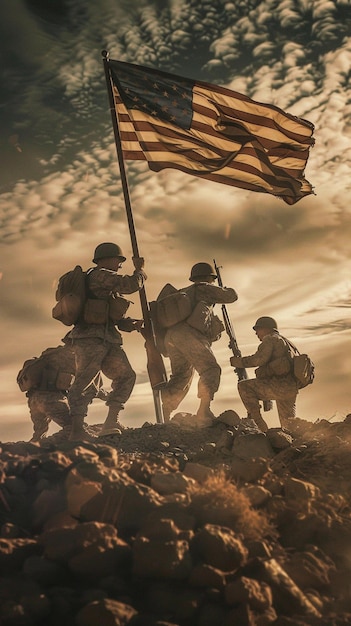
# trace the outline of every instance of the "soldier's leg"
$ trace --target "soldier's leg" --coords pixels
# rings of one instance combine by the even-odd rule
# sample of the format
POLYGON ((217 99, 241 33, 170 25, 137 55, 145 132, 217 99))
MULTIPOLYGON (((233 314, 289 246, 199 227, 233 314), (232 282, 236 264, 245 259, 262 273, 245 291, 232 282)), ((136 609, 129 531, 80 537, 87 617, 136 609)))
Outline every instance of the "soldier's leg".
POLYGON ((170 418, 170 414, 178 407, 189 391, 194 375, 194 369, 188 360, 187 356, 179 348, 182 344, 182 340, 172 334, 167 342, 167 349, 170 360, 171 368, 171 376, 165 387, 161 389, 161 394, 164 418, 167 422, 170 418))
POLYGON ((109 344, 104 343, 102 339, 94 338, 87 338, 74 340, 73 349, 75 354, 76 368, 75 380, 70 389, 68 395, 72 424, 72 429, 70 437, 71 440, 78 440, 86 437, 84 429, 84 419, 87 415, 89 403, 91 399, 90 395, 85 393, 89 388, 98 373, 101 369, 101 364, 109 349, 109 344))
POLYGON ((281 426, 283 428, 289 429, 292 421, 296 416, 296 394, 293 396, 285 396, 284 398, 276 399, 278 414, 281 426))
POLYGON ((98 435, 114 434, 118 434, 123 427, 118 420, 119 413, 124 407, 124 405, 129 398, 135 385, 136 375, 130 364, 124 350, 118 345, 110 347, 109 351, 102 363, 102 373, 110 379, 112 390, 108 396, 106 403, 108 407, 108 413, 101 431, 98 435))
POLYGON ((221 368, 217 362, 209 341, 198 330, 190 329, 189 334, 188 343, 190 347, 188 358, 192 366, 199 374, 198 391, 198 398, 200 398, 200 404, 197 411, 198 423, 203 422, 203 425, 209 425, 214 417, 213 413, 211 412, 210 405, 219 386, 221 373, 221 368))
POLYGON ((33 424, 33 433, 32 437, 30 441, 34 442, 38 441, 43 438, 46 434, 49 428, 49 421, 50 421, 45 412, 45 408, 41 400, 41 392, 37 391, 32 391, 34 392, 29 392, 28 399, 28 404, 31 420, 33 424))
POLYGON ((65 393, 61 391, 57 391, 55 392, 44 392, 45 396, 44 398, 46 415, 54 422, 63 429, 65 435, 68 437, 71 430, 71 422, 70 409, 67 397, 65 393))
POLYGON ((272 392, 267 381, 264 382, 257 379, 249 379, 240 381, 238 382, 238 391, 241 399, 247 411, 248 417, 254 420, 262 432, 266 432, 268 430, 268 426, 261 414, 261 410, 260 400, 272 400, 272 392))

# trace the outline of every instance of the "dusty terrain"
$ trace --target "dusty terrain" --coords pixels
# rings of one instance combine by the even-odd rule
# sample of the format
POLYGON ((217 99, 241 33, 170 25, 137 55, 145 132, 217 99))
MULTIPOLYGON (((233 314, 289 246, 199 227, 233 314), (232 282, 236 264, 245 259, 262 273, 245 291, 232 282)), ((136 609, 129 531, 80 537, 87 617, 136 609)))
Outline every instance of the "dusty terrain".
POLYGON ((0 443, 0 623, 4 626, 120 626, 289 626, 351 626, 351 415, 337 423, 296 420, 290 432, 275 428, 263 434, 248 420, 242 420, 232 411, 226 411, 207 428, 196 427, 194 415, 180 414, 165 426, 146 422, 142 428, 124 430, 120 436, 96 438, 101 425, 89 427, 91 442, 66 442, 58 433, 37 444, 22 442, 0 443))

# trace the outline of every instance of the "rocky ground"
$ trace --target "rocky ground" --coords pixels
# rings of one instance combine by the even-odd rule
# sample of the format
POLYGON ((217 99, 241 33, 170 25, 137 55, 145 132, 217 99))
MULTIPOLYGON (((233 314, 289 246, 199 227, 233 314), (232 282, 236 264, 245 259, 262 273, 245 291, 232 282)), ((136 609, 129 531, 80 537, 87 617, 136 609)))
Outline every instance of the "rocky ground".
POLYGON ((234 411, 226 411, 205 429, 196 426, 194 415, 178 414, 169 424, 146 424, 141 428, 128 428, 118 436, 96 438, 101 425, 88 427, 91 442, 65 442, 59 433, 36 444, 23 442, 0 443, 0 625, 5 626, 260 626, 351 626, 351 414, 341 422, 295 420, 292 430, 271 429, 263 435, 249 419, 241 420, 234 411))

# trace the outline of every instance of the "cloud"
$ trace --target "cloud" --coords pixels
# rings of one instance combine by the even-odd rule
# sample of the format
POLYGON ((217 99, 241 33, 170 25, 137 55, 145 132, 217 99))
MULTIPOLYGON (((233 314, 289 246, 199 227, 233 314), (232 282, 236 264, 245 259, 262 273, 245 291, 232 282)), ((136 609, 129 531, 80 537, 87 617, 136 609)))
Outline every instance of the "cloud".
MULTIPOLYGON (((338 397, 339 410, 346 410, 345 384, 347 388, 350 290, 350 206, 351 154, 349 85, 351 12, 348 0, 282 0, 261 0, 248 6, 247 2, 130 0, 36 4, 15 0, 0 7, 3 108, 0 122, 2 162, 0 200, 0 224, 2 323, 3 334, 1 362, 14 407, 18 405, 14 378, 23 360, 60 341, 67 329, 50 318, 57 277, 77 263, 89 268, 94 247, 104 239, 119 242, 128 258, 125 269, 132 272, 130 242, 109 113, 101 50, 108 49, 112 57, 228 86, 255 99, 274 104, 315 124, 316 145, 311 151, 305 175, 315 187, 316 196, 310 196, 291 207, 268 195, 256 194, 196 179, 172 170, 152 174, 144 163, 126 163, 140 251, 145 256, 149 278, 145 289, 152 300, 166 281, 181 287, 188 283, 190 267, 198 260, 212 261, 214 256, 222 267, 224 283, 237 289, 240 299, 230 309, 243 349, 255 350, 252 322, 264 312, 276 316, 285 332, 317 356, 319 381, 299 399, 302 410, 313 416, 314 406, 330 412, 338 397), (335 392, 324 395, 329 383, 335 392)), ((150 395, 140 337, 126 337, 126 348, 138 373, 135 412, 141 415, 150 395)), ((232 373, 228 370, 226 338, 215 347, 225 371, 219 404, 238 403, 232 373)), ((133 310, 140 311, 137 299, 133 310)))

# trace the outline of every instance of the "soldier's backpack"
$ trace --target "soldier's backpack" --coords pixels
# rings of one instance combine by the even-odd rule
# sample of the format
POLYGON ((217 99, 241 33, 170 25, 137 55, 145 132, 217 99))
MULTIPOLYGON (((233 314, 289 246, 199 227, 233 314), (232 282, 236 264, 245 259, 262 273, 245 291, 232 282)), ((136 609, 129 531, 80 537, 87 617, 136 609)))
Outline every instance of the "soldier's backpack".
POLYGON ((31 358, 25 361, 17 376, 17 383, 22 392, 26 392, 32 389, 39 389, 45 391, 68 390, 74 380, 75 365, 73 352, 71 357, 66 354, 60 366, 55 361, 55 355, 60 354, 60 350, 66 350, 62 345, 58 347, 46 349, 40 356, 31 358))
POLYGON ((37 388, 41 382, 44 365, 44 361, 38 357, 33 357, 33 358, 26 360, 23 365, 17 376, 17 382, 21 391, 24 392, 28 391, 33 388, 37 388))
POLYGON ((52 310, 52 317, 60 321, 65 325, 70 326, 78 321, 83 312, 86 299, 86 274, 78 264, 73 270, 71 270, 60 277, 55 295, 56 299, 56 303, 52 310))
POLYGON ((309 356, 305 353, 300 353, 298 349, 294 344, 284 337, 283 338, 287 344, 290 349, 290 353, 292 360, 292 372, 294 376, 297 383, 299 390, 313 383, 315 376, 315 366, 313 362, 309 356))
POLYGON ((190 297, 186 291, 178 290, 170 284, 168 282, 161 291, 155 302, 154 309, 154 316, 156 317, 157 323, 161 328, 168 328, 188 318, 192 312, 193 306, 190 297))

